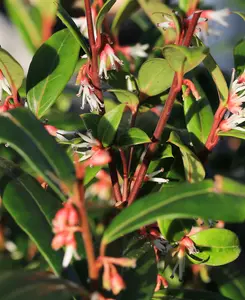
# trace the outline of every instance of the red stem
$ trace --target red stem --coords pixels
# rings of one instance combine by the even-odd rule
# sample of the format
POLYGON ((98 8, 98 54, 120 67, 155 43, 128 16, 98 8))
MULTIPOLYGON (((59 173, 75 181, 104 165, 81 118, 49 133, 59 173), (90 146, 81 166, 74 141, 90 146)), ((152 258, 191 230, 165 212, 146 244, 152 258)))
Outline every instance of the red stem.
MULTIPOLYGON (((95 92, 100 101, 103 103, 103 95, 101 89, 99 74, 98 69, 98 56, 99 50, 97 46, 96 45, 93 24, 91 7, 90 0, 84 0, 85 6, 85 10, 87 23, 89 40, 90 45, 92 54, 92 62, 91 60, 92 67, 91 78, 93 85, 96 89, 95 88, 95 92)), ((102 114, 104 114, 104 110, 103 109, 102 114)))
POLYGON ((217 130, 220 123, 226 111, 226 109, 223 104, 222 102, 221 102, 216 112, 214 117, 214 121, 209 135, 207 140, 205 146, 208 151, 210 151, 215 147, 218 142, 217 130))
MULTIPOLYGON (((130 205, 136 198, 140 188, 143 182, 149 165, 153 155, 156 150, 158 142, 164 129, 173 107, 174 102, 177 95, 181 89, 183 76, 182 72, 176 72, 173 81, 169 94, 159 120, 156 128, 153 135, 152 142, 149 146, 146 153, 139 171, 135 181, 135 183, 130 194, 128 198, 128 205, 130 205)), ((182 45, 187 47, 190 45, 198 20, 202 12, 199 12, 194 14, 187 31, 186 36, 182 45)))

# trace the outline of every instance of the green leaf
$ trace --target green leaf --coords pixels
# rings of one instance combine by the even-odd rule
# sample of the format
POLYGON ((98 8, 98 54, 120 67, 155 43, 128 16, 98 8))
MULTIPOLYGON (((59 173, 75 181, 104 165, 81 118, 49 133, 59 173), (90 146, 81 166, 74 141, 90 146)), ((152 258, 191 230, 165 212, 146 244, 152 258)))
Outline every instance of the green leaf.
POLYGON ((76 40, 87 55, 89 57, 91 57, 91 54, 89 48, 88 48, 86 40, 81 33, 79 29, 74 22, 70 16, 64 8, 63 8, 60 3, 58 6, 57 15, 59 18, 67 27, 76 40))
POLYGON ((5 50, 2 48, 0 48, 0 69, 10 85, 12 89, 13 90, 17 90, 21 87, 24 77, 24 72, 22 68, 18 62, 5 50))
POLYGON ((1 158, 0 161, 0 173, 1 181, 0 179, 1 196, 4 206, 12 216, 16 222, 30 237, 35 243, 43 256, 55 272, 56 274, 60 274, 62 270, 62 259, 63 255, 62 251, 55 252, 51 247, 51 243, 53 236, 51 224, 53 218, 58 209, 62 207, 60 201, 48 193, 29 175, 20 170, 16 165, 11 162, 1 158))
POLYGON ((179 72, 183 69, 183 65, 184 67, 184 71, 185 73, 193 69, 197 66, 204 60, 207 55, 209 51, 209 50, 206 46, 189 48, 182 46, 172 45, 168 45, 163 48, 163 54, 170 66, 174 71, 179 72))
POLYGON ((203 60, 204 65, 211 75, 216 85, 217 89, 219 93, 220 99, 222 101, 227 101, 228 97, 229 91, 226 81, 223 74, 221 70, 211 55, 212 54, 208 54, 204 61, 203 60))
MULTIPOLYGON (((164 14, 172 15, 172 10, 167 5, 163 4, 161 0, 150 0, 152 1, 144 0, 138 0, 138 2, 141 7, 145 13, 147 15, 154 25, 163 22, 164 16, 164 14)), ((157 28, 162 32, 160 33, 164 34, 164 30, 162 28, 158 27, 157 28)))
POLYGON ((121 256, 123 257, 132 258, 136 259, 136 268, 123 268, 121 274, 124 280, 127 287, 117 298, 117 300, 136 300, 134 299, 146 300, 150 299, 154 291, 156 284, 157 272, 157 268, 155 255, 154 250, 150 242, 136 234, 136 235, 124 238, 122 247, 123 249, 121 256))
POLYGON ((56 277, 51 274, 42 272, 35 272, 21 271, 15 272, 9 271, 4 273, 4 275, 0 276, 0 284, 1 294, 0 299, 17 300, 25 300, 29 299, 44 300, 51 300, 55 299, 64 300, 70 300, 74 296, 78 295, 80 296, 89 297, 88 293, 85 289, 78 285, 73 282, 56 277))
POLYGON ((184 145, 180 139, 180 138, 176 132, 172 131, 169 138, 168 142, 175 145, 180 149, 184 166, 186 178, 187 181, 191 183, 203 180, 205 176, 205 171, 202 164, 196 156, 188 147, 184 145))
POLYGON ((90 131, 92 132, 92 136, 97 139, 98 135, 97 136, 98 126, 101 119, 101 117, 102 116, 91 113, 88 113, 80 115, 81 119, 83 123, 84 127, 85 130, 90 131))
POLYGON ((31 112, 23 108, 19 108, 7 112, 0 115, 0 124, 1 128, 8 128, 8 130, 2 130, 0 134, 0 143, 8 143, 13 148, 29 163, 33 170, 43 177, 48 183, 62 198, 64 197, 57 184, 57 180, 63 182, 70 188, 75 180, 75 171, 72 163, 67 155, 60 145, 57 144, 52 136, 50 136, 41 123, 33 116, 31 112))
POLYGON ((190 7, 193 3, 192 2, 194 1, 186 0, 179 0, 179 7, 183 12, 187 14, 187 11, 188 13, 190 7))
POLYGON ((138 128, 131 128, 124 134, 120 135, 118 143, 119 146, 124 147, 134 145, 149 143, 151 142, 151 140, 146 133, 142 130, 138 128))
MULTIPOLYGON (((55 16, 57 11, 57 2, 53 1, 37 0, 35 3, 36 9, 37 7, 43 17, 48 19, 50 20, 54 19, 55 16)), ((58 1, 59 3, 59 0, 58 1)))
POLYGON ((192 227, 196 224, 195 220, 181 219, 167 219, 163 218, 158 220, 158 225, 161 233, 168 241, 172 242, 176 242, 189 233, 192 227))
POLYGON ((235 66, 236 70, 240 72, 241 74, 244 71, 245 67, 245 40, 242 40, 235 46, 234 51, 234 56, 235 66))
POLYGON ((117 36, 118 34, 120 25, 124 22, 123 21, 127 20, 139 6, 138 2, 134 0, 125 0, 121 5, 115 15, 112 22, 111 31, 114 36, 117 36))
MULTIPOLYGON (((214 293, 206 291, 202 291, 187 289, 167 289, 165 290, 161 290, 155 293, 153 296, 152 300, 178 300, 180 299, 187 300, 231 300, 217 293, 214 293)), ((241 299, 237 299, 235 300, 239 300, 241 299)))
POLYGON ((100 170, 101 170, 102 166, 93 166, 91 167, 86 169, 84 181, 84 185, 88 185, 95 177, 100 170))
POLYGON ((238 15, 245 21, 245 12, 235 11, 232 12, 238 15))
POLYGON ((38 28, 32 18, 28 11, 27 6, 25 5, 23 0, 5 0, 5 4, 7 9, 8 14, 9 14, 11 19, 21 33, 21 34, 27 45, 33 53, 41 44, 42 42, 41 34, 42 33, 38 31, 38 28))
POLYGON ((121 120, 125 108, 125 104, 120 104, 115 108, 110 111, 103 116, 100 121, 98 127, 98 137, 99 139, 102 143, 104 147, 108 147, 112 143, 114 139, 121 120))
POLYGON ((189 218, 198 217, 217 220, 223 220, 229 222, 243 222, 245 219, 245 186, 240 184, 232 180, 221 177, 217 177, 215 182, 208 180, 201 182, 192 184, 186 183, 180 184, 171 188, 164 189, 164 191, 152 194, 138 200, 118 214, 113 220, 105 231, 102 242, 107 244, 126 234, 138 229, 143 226, 154 223, 158 218, 189 218))
MULTIPOLYGON (((198 101, 191 95, 184 97, 184 109, 186 125, 192 142, 196 151, 198 152, 202 150, 205 144, 211 129, 213 122, 213 114, 212 109, 208 100, 198 82, 194 78, 193 82, 199 93, 201 97, 198 101)), ((183 95, 186 90, 186 87, 182 87, 183 95)))
POLYGON ((139 82, 139 86, 141 93, 146 95, 147 96, 153 96, 159 94, 164 91, 168 89, 171 85, 174 77, 174 72, 165 59, 159 58, 154 58, 146 61, 141 67, 139 71, 139 76, 138 78, 139 82))
POLYGON ((97 32, 99 32, 102 26, 102 24, 106 15, 114 4, 115 4, 116 0, 107 0, 103 6, 100 10, 97 17, 96 22, 96 28, 97 32))
POLYGON ((239 240, 235 233, 231 231, 226 229, 213 228, 211 229, 204 230, 195 234, 190 236, 190 237, 194 242, 198 248, 200 252, 190 257, 201 259, 206 261, 204 263, 207 265, 216 266, 223 265, 231 262, 236 259, 239 255, 241 251, 239 240), (206 260, 207 256, 209 258, 206 260))
POLYGON ((218 132, 219 137, 220 136, 228 136, 237 138, 241 139, 245 139, 245 132, 243 131, 238 130, 234 129, 230 130, 225 132, 221 131, 218 132))
POLYGON ((137 107, 139 103, 139 100, 137 96, 133 93, 125 90, 117 89, 109 89, 108 92, 111 92, 115 94, 119 102, 127 105, 131 107, 137 107))
POLYGON ((217 267, 212 269, 211 277, 213 281, 217 283, 220 292, 223 296, 228 297, 233 300, 244 300, 245 298, 245 275, 243 271, 243 269, 239 263, 240 262, 236 262, 233 264, 231 264, 227 266, 217 267))
POLYGON ((77 62, 79 51, 79 46, 72 34, 66 28, 56 33, 41 46, 35 54, 30 66, 27 77, 27 101, 31 110, 38 118, 42 117, 52 104, 54 103, 61 93, 72 75, 77 62))

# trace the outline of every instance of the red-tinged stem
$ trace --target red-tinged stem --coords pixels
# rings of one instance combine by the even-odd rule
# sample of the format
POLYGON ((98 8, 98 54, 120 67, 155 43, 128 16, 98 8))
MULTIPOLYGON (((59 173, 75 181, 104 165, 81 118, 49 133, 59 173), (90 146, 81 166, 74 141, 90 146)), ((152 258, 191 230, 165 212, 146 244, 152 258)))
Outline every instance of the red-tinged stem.
MULTIPOLYGON (((99 50, 97 46, 96 45, 93 24, 91 7, 90 0, 84 0, 85 6, 85 11, 87 23, 89 40, 90 45, 92 54, 92 61, 91 59, 92 66, 91 79, 93 84, 95 88, 95 92, 99 100, 103 102, 103 94, 102 94, 100 81, 98 69, 98 56, 99 50)), ((104 111, 101 113, 104 114, 104 111)))
POLYGON ((114 159, 114 154, 112 150, 109 150, 110 156, 112 157, 112 161, 109 164, 109 168, 112 185, 113 190, 114 198, 116 201, 117 202, 121 202, 122 200, 122 196, 118 179, 117 171, 115 163, 113 157, 114 159))
POLYGON ((208 151, 210 151, 215 147, 218 142, 217 130, 222 119, 226 111, 226 109, 223 104, 222 102, 221 102, 216 112, 214 117, 214 121, 209 135, 207 140, 205 146, 208 151))
POLYGON ((81 218, 82 232, 82 236, 84 243, 86 254, 87 255, 88 267, 89 276, 92 281, 96 281, 98 278, 98 271, 96 267, 96 261, 94 249, 93 245, 92 236, 90 231, 87 213, 85 205, 84 192, 84 187, 83 182, 82 180, 78 180, 76 184, 76 194, 75 194, 78 199, 77 198, 76 204, 78 207, 80 214, 81 218))
MULTIPOLYGON (((172 110, 175 99, 177 95, 181 90, 183 76, 182 72, 177 73, 176 71, 173 81, 169 94, 159 120, 156 128, 153 135, 152 142, 149 146, 146 153, 135 181, 134 185, 130 194, 128 198, 128 205, 130 205, 136 198, 140 188, 144 180, 148 167, 153 156, 156 150, 158 142, 161 136, 169 117, 172 110)), ((187 47, 190 45, 198 20, 202 12, 199 12, 194 14, 187 31, 186 36, 182 45, 187 47)))
MULTIPOLYGON (((132 161, 134 149, 133 145, 131 148, 130 146, 129 152, 128 167, 127 166, 128 172, 129 174, 130 172, 132 161)), ((138 106, 136 109, 132 111, 132 117, 130 127, 131 128, 135 126, 136 119, 138 111, 138 106)))
POLYGON ((128 182, 129 184, 128 177, 128 168, 127 164, 128 166, 127 160, 125 154, 125 152, 121 149, 119 149, 120 154, 122 162, 123 170, 123 186, 122 201, 126 201, 127 200, 128 192, 128 182))

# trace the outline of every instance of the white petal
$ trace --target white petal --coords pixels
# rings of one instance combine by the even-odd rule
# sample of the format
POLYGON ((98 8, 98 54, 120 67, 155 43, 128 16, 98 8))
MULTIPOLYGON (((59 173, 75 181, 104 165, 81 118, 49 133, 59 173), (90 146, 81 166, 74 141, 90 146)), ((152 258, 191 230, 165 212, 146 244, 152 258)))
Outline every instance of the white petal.
POLYGON ((63 260, 62 265, 64 268, 68 267, 68 266, 70 263, 72 259, 73 255, 73 253, 74 251, 72 246, 67 246, 65 252, 63 260))

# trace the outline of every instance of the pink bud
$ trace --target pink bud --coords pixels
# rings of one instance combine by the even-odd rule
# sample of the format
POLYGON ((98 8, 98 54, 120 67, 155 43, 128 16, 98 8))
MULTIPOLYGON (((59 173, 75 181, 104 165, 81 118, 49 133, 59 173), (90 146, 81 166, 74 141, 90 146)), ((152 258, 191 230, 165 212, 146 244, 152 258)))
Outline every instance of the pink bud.
POLYGON ((100 149, 101 150, 97 150, 93 155, 86 163, 89 165, 96 166, 100 166, 109 163, 111 160, 111 158, 109 154, 106 150, 100 149))
POLYGON ((111 276, 111 287, 113 294, 118 295, 122 290, 126 288, 126 286, 122 278, 118 273, 118 272, 113 270, 111 276))
POLYGON ((226 132, 230 130, 231 130, 231 129, 227 121, 228 120, 222 120, 219 126, 219 129, 224 132, 226 132))
POLYGON ((52 242, 51 247, 56 251, 65 245, 66 238, 66 234, 62 232, 57 234, 56 234, 53 239, 52 242))
POLYGON ((47 130, 49 134, 56 137, 57 133, 57 128, 51 125, 44 125, 45 129, 47 130))
POLYGON ((61 231, 63 231, 65 228, 66 227, 69 214, 69 210, 68 209, 64 207, 65 208, 60 209, 56 214, 54 219, 53 220, 54 232, 61 231))
POLYGON ((0 106, 0 113, 1 113, 5 112, 9 110, 9 105, 5 103, 4 105, 0 106))
POLYGON ((77 211, 72 204, 69 209, 68 223, 70 226, 74 226, 78 224, 79 222, 79 216, 77 211))
POLYGON ((187 236, 186 236, 182 238, 179 244, 181 245, 179 246, 185 247, 189 252, 189 254, 194 254, 198 252, 193 241, 187 236))

